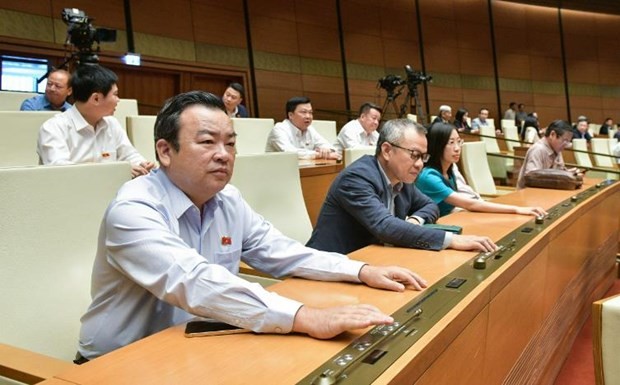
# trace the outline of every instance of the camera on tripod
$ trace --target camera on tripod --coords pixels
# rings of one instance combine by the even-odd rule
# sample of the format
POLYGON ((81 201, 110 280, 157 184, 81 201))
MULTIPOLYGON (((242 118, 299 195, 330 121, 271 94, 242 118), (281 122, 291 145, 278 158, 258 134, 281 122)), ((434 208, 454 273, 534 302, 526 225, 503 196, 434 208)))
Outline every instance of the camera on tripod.
POLYGON ((406 75, 406 79, 403 80, 400 76, 391 74, 379 79, 377 87, 387 90, 387 96, 384 104, 382 110, 386 112, 386 107, 391 104, 393 106, 395 114, 400 118, 404 117, 411 108, 412 98, 415 105, 419 121, 424 121, 425 117, 418 99, 418 93, 417 86, 423 83, 432 82, 432 76, 422 73, 424 72, 416 71, 409 65, 404 66, 406 75), (395 101, 402 92, 405 85, 407 86, 407 94, 404 103, 398 108, 395 101))
POLYGON ((414 87, 420 84, 428 82, 432 82, 432 76, 423 73, 419 71, 414 71, 410 65, 405 65, 405 70, 407 77, 406 82, 409 87, 414 87))
POLYGON ((381 88, 387 90, 388 94, 392 94, 397 86, 405 85, 405 81, 399 76, 390 74, 378 80, 377 88, 381 88))
POLYGON ((116 30, 103 28, 96 28, 91 24, 92 19, 85 14, 85 12, 76 8, 65 8, 61 13, 62 19, 67 25, 67 38, 66 42, 71 44, 77 48, 78 60, 79 64, 97 64, 99 60, 96 52, 99 52, 99 42, 112 42, 116 41, 116 30), (97 43, 97 49, 93 50, 93 43, 97 43))

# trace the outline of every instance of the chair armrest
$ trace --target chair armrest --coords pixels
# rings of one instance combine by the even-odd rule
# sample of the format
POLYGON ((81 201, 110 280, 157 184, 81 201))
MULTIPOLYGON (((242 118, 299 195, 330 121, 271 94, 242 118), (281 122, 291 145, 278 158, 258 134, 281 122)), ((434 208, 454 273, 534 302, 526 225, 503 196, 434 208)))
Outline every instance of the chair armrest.
POLYGON ((73 363, 12 346, 0 343, 0 376, 28 384, 34 384, 45 380, 51 378, 57 374, 71 369, 74 365, 73 363))

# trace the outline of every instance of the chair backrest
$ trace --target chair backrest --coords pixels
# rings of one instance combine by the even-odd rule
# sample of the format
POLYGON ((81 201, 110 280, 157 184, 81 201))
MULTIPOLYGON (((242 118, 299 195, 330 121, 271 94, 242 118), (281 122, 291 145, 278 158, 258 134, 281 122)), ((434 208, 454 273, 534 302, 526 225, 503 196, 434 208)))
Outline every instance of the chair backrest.
POLYGON ((344 150, 344 166, 346 167, 348 166, 364 155, 374 155, 376 151, 376 146, 359 146, 352 148, 348 148, 344 150))
POLYGON ((506 126, 507 127, 516 127, 515 122, 515 120, 511 119, 501 119, 501 127, 503 132, 505 133, 506 126))
POLYGON ((489 165, 487 161, 487 153, 485 143, 479 141, 477 142, 467 142, 463 144, 461 151, 461 157, 462 171, 470 186, 478 193, 482 195, 496 195, 497 191, 489 165))
POLYGON ((572 139, 572 147, 575 151, 574 152, 575 159, 578 165, 583 167, 587 167, 589 168, 593 166, 588 152, 587 143, 586 139, 572 139))
MULTIPOLYGON (((482 136, 482 141, 485 145, 487 154, 493 153, 496 154, 500 153, 500 149, 498 144, 494 125, 490 124, 487 126, 480 126, 480 133, 482 136)), ((492 176, 498 178, 503 179, 507 178, 507 164, 506 159, 494 156, 487 156, 485 159, 487 160, 492 176)), ((486 120, 490 122, 490 119, 486 120)))
POLYGON ((237 156, 231 183, 240 190, 244 198, 252 208, 275 226, 280 231, 289 237, 305 244, 310 237, 312 230, 311 222, 306 208, 301 185, 297 154, 290 152, 280 152, 237 156))
POLYGON ((605 138, 591 138, 591 144, 594 160, 597 166, 602 167, 615 167, 615 159, 611 155, 611 139, 605 138), (604 155, 597 155, 602 154, 604 155))
POLYGON ((4 91, 0 91, 0 111, 19 111, 22 103, 25 100, 38 95, 37 93, 27 92, 4 91))
POLYGON ((337 141, 337 130, 335 121, 319 120, 313 120, 312 125, 323 138, 326 139, 331 145, 337 141))
POLYGON ((514 152, 514 148, 521 145, 517 127, 513 124, 504 126, 503 130, 504 134, 504 138, 506 139, 506 146, 510 152, 514 152))
POLYGON ((265 153, 265 147, 269 134, 274 126, 274 119, 258 118, 232 118, 233 126, 237 135, 236 140, 236 144, 237 154, 256 154, 265 153))
POLYGON ((126 116, 132 116, 139 115, 137 99, 120 99, 117 105, 113 116, 117 118, 123 128, 126 129, 126 116))
POLYGON ((620 295, 616 295, 593 303, 592 310, 593 334, 594 366, 596 385, 605 385, 620 384, 620 365, 618 365, 618 357, 620 350, 620 295))
POLYGON ((59 112, 55 111, 0 111, 0 132, 2 139, 0 142, 0 167, 27 166, 39 164, 39 158, 37 152, 37 139, 40 128, 43 123, 59 112))
POLYGON ((156 158, 154 144, 154 127, 156 116, 154 115, 142 115, 138 116, 126 116, 127 126, 127 134, 129 139, 138 152, 148 160, 155 162, 156 158))
POLYGON ((0 222, 0 305, 3 310, 0 340, 4 343, 64 360, 72 360, 75 355, 81 318, 90 302, 90 278, 97 245, 98 233, 104 211, 121 184, 130 179, 130 164, 125 162, 114 163, 0 168, 0 208, 3 218, 0 222))
POLYGON ((407 114, 407 119, 411 120, 415 122, 417 122, 417 115, 413 114, 407 114))

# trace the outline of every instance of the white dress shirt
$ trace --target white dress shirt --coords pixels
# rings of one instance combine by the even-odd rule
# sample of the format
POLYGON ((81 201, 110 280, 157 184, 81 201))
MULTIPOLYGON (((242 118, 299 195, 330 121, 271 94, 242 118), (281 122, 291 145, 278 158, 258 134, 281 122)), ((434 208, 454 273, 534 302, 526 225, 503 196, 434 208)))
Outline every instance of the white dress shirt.
POLYGON ((319 251, 307 247, 283 235, 248 206, 237 189, 230 184, 204 205, 202 212, 169 179, 164 170, 160 169, 126 183, 107 209, 100 232, 98 248, 93 269, 91 291, 92 303, 83 317, 78 351, 89 360, 176 324, 184 322, 197 315, 216 319, 257 332, 286 333, 291 331, 295 315, 302 304, 267 291, 261 286, 237 277, 240 260, 255 268, 278 277, 293 275, 311 279, 359 282, 358 275, 363 263, 350 260, 344 255, 319 251))
POLYGON ((39 130, 37 150, 41 164, 50 165, 56 165, 93 162, 97 163, 109 161, 127 161, 135 165, 147 161, 132 145, 128 138, 126 133, 116 118, 112 116, 106 116, 98 122, 96 130, 83 118, 78 109, 74 107, 47 120, 39 130))
POLYGON ((277 123, 271 131, 268 137, 265 150, 267 152, 297 152, 300 159, 313 159, 316 154, 316 150, 320 148, 327 148, 335 151, 335 148, 325 139, 311 126, 304 132, 297 128, 289 119, 285 119, 284 121, 277 123))
POLYGON ((348 148, 353 148, 359 146, 375 146, 377 143, 379 138, 379 134, 376 130, 368 134, 364 129, 358 119, 350 121, 343 126, 340 131, 337 138, 337 143, 335 143, 335 147, 340 150, 348 148))

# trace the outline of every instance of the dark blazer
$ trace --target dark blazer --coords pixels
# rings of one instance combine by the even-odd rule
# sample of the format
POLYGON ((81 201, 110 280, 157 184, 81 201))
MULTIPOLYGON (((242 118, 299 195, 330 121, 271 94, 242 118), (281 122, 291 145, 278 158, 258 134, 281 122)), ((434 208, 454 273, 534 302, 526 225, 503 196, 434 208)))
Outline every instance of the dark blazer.
POLYGON ((237 111, 236 117, 245 118, 249 117, 248 116, 248 113, 246 108, 244 105, 240 104, 237 107, 238 110, 237 111))
POLYGON ((322 207, 315 228, 307 246, 321 250, 346 254, 371 244, 382 244, 386 243, 396 246, 436 250, 441 250, 446 235, 443 230, 430 229, 404 221, 407 216, 416 215, 424 219, 426 223, 434 223, 439 215, 438 207, 432 200, 418 190, 414 184, 405 184, 395 199, 395 216, 388 209, 389 190, 391 186, 387 183, 380 169, 376 156, 365 155, 343 170, 332 183, 322 207))

